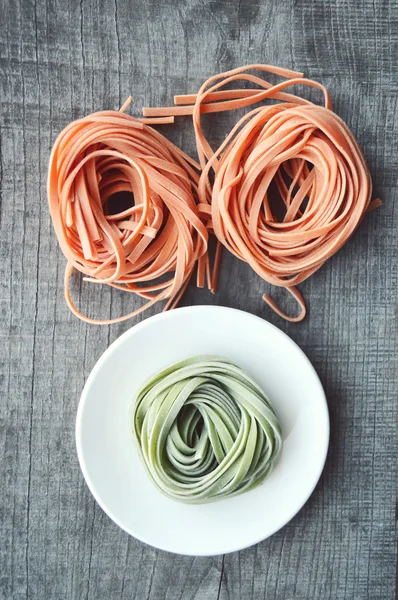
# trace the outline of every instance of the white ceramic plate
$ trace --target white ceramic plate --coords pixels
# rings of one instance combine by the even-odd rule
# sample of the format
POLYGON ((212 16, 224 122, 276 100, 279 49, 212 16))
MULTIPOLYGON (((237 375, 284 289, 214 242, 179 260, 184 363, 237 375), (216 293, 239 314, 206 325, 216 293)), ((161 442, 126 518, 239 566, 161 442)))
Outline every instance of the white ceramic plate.
POLYGON ((281 528, 299 511, 314 489, 324 466, 329 440, 329 420, 325 395, 316 372, 304 354, 290 338, 268 322, 245 312, 223 307, 198 306, 178 309, 149 318, 126 332, 109 347, 94 367, 83 390, 77 416, 76 432, 77 450, 81 468, 89 488, 102 509, 125 531, 148 544, 171 552, 193 555, 213 555, 239 550, 263 540, 281 528), (132 399, 145 379, 159 370, 177 361, 198 354, 215 354, 231 360, 250 373, 269 396, 281 423, 284 443, 282 453, 270 477, 256 489, 236 497, 202 505, 185 505, 163 496, 152 483, 142 465, 130 430, 130 411, 132 399))

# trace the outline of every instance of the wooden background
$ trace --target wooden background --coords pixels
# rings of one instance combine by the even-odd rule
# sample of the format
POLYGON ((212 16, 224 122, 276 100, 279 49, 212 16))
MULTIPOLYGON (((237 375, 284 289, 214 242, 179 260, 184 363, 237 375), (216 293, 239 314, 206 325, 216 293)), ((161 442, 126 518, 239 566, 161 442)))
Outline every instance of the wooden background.
MULTIPOLYGON (((64 600, 164 600, 258 600, 389 600, 394 597, 396 558, 395 502, 397 477, 396 414, 398 371, 397 291, 398 177, 398 3, 393 0, 269 0, 264 2, 208 0, 1 0, 0 31, 1 325, 0 480, 1 484, 0 553, 0 595, 1 599, 64 600), (132 93, 136 115, 142 105, 170 103, 173 94, 194 91, 209 74, 256 61, 298 69, 329 86, 336 110, 356 133, 373 175, 376 193, 383 199, 383 207, 366 217, 351 241, 301 288, 309 304, 309 317, 301 324, 285 324, 260 299, 267 286, 243 264, 225 254, 217 297, 191 287, 184 303, 220 304, 245 309, 269 320, 288 333, 302 347, 317 368, 328 395, 332 429, 330 450, 324 474, 309 502, 283 530, 255 547, 223 557, 195 558, 171 555, 143 545, 117 528, 94 502, 80 472, 74 444, 75 414, 84 381, 104 349, 134 322, 108 327, 89 326, 72 317, 63 300, 64 262, 50 222, 46 196, 46 174, 50 149, 58 132, 73 119, 98 109, 116 108, 132 93)), ((76 277, 72 292, 89 315, 115 316, 132 309, 133 297, 81 284, 76 277)), ((193 151, 192 131, 187 119, 174 127, 172 137, 188 151, 193 151)), ((222 136, 225 130, 214 125, 212 134, 222 136)), ((212 123, 227 124, 216 117, 212 123)))

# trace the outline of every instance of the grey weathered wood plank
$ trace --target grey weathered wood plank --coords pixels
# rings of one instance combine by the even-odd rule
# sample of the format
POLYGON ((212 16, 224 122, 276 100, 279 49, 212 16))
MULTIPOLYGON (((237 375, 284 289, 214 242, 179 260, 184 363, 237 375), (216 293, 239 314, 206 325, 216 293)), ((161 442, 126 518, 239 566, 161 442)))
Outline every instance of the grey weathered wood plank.
MULTIPOLYGON (((398 234, 397 135, 398 4, 386 0, 261 2, 222 0, 155 1, 121 0, 4 0, 1 4, 0 41, 1 315, 0 373, 3 393, 0 408, 0 479, 3 485, 0 518, 0 598, 61 599, 229 599, 270 598, 284 600, 386 600, 394 596, 396 551, 395 506, 397 473, 396 456, 396 393, 398 381, 398 333, 397 326, 398 234), (254 61, 277 64, 298 69, 328 85, 336 109, 358 136, 372 171, 377 192, 385 202, 381 210, 367 216, 351 241, 302 287, 311 311, 306 321, 298 325, 282 323, 260 300, 266 286, 247 266, 225 254, 217 297, 190 287, 183 303, 214 303, 242 308, 271 320, 298 342, 316 366, 327 391, 332 423, 331 445, 326 469, 312 498, 296 518, 275 536, 254 547, 225 557, 193 558, 170 555, 145 546, 119 530, 95 504, 80 474, 74 444, 74 419, 81 389, 89 372, 104 349, 133 323, 100 328, 82 324, 68 312, 62 296, 63 262, 48 215, 45 185, 49 150, 58 132, 71 120, 96 109, 116 108, 131 92, 136 113, 142 105, 169 103, 174 93, 195 90, 209 74, 254 61)), ((117 315, 131 309, 133 298, 83 284, 76 277, 72 289, 83 310, 93 315, 117 315)), ((188 120, 161 130, 190 152, 195 148, 188 120)), ((212 132, 221 139, 230 120, 223 115, 212 132)), ((284 302, 283 291, 273 293, 284 302)))

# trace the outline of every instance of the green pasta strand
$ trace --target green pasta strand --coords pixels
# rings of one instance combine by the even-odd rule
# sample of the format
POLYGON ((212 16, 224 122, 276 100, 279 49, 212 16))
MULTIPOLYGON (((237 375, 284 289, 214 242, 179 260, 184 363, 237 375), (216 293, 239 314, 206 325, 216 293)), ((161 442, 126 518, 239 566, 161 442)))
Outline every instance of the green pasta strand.
POLYGON ((158 373, 144 384, 134 401, 132 417, 134 433, 142 459, 149 475, 161 492, 173 499, 187 503, 203 503, 233 496, 252 489, 261 484, 269 474, 282 446, 281 428, 268 398, 254 380, 239 367, 217 356, 196 356, 173 365, 158 373))

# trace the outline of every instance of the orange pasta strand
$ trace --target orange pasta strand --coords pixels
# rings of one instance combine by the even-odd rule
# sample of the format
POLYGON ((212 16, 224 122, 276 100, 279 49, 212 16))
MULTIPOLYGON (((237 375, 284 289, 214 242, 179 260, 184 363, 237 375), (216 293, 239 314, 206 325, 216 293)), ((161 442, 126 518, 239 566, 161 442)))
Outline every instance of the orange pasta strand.
MULTIPOLYGON (((249 65, 211 77, 201 87, 197 94, 175 97, 176 107, 143 110, 144 116, 153 117, 187 114, 192 115, 199 159, 202 171, 198 188, 199 208, 209 230, 214 232, 219 242, 240 259, 247 262, 268 283, 288 289, 298 304, 301 312, 295 317, 284 314, 268 295, 263 298, 276 313, 290 321, 301 321, 306 315, 305 303, 296 285, 308 278, 349 239, 366 212, 378 206, 381 200, 371 200, 372 188, 370 175, 361 151, 352 133, 341 119, 333 112, 329 94, 324 86, 297 73, 264 65, 249 65), (214 151, 203 132, 200 118, 203 113, 227 111, 250 106, 264 100, 283 101, 254 108, 238 121, 219 148, 214 151), (319 89, 323 94, 324 106, 317 105, 286 89, 300 85, 319 89), (284 210, 284 216, 278 220, 274 213, 271 198, 271 185, 277 188, 284 210), (253 69, 286 77, 281 83, 273 84, 247 72, 253 69), (224 89, 226 84, 255 84, 258 89, 224 89), (210 172, 214 172, 214 184, 210 179, 210 172)), ((213 273, 213 287, 217 273, 213 273)))
POLYGON ((51 216, 59 243, 68 262, 65 273, 65 296, 68 306, 76 316, 89 323, 108 324, 123 321, 136 315, 161 300, 168 300, 167 309, 175 306, 189 282, 195 266, 199 262, 201 273, 206 266, 208 233, 199 215, 196 196, 199 179, 197 164, 158 132, 144 124, 172 122, 172 117, 139 120, 123 113, 131 99, 128 99, 120 111, 108 111, 98 112, 78 120, 67 126, 55 142, 50 159, 48 182, 48 194, 51 216), (113 319, 96 320, 84 316, 75 306, 69 293, 69 280, 74 269, 83 273, 90 282, 106 284, 136 294, 148 301, 141 307, 126 315, 113 319), (122 192, 132 192, 134 205, 116 214, 109 214, 108 207, 113 195, 122 192))

